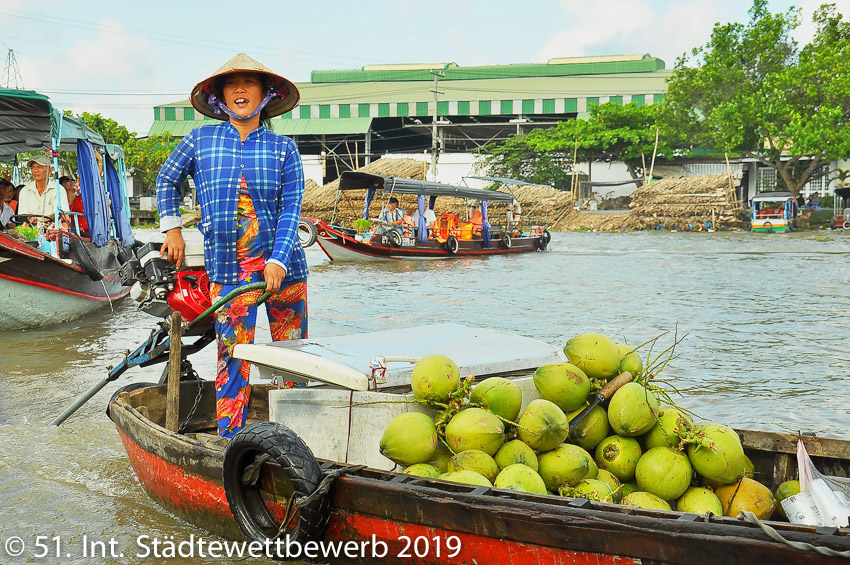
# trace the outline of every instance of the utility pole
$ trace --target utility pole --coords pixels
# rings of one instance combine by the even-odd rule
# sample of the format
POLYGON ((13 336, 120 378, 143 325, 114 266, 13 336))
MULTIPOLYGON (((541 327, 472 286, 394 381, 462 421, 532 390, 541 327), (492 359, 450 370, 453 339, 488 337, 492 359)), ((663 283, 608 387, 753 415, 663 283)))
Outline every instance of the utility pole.
POLYGON ((436 181, 437 170, 438 148, 437 122, 438 116, 437 108, 438 104, 438 95, 445 92, 438 90, 438 81, 441 76, 445 76, 443 72, 431 70, 434 77, 434 85, 431 90, 434 94, 434 109, 432 119, 432 152, 431 173, 432 181, 436 181))
POLYGON ((23 81, 21 77, 13 49, 9 48, 7 54, 6 61, 2 77, 0 77, 0 87, 11 89, 24 89, 23 81))

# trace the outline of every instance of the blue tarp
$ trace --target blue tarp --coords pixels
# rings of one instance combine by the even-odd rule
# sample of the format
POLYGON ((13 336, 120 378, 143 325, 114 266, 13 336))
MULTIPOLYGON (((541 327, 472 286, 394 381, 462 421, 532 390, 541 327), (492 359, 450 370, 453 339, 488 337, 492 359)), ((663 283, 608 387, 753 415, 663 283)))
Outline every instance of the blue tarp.
POLYGON ((94 154, 95 150, 90 141, 81 138, 77 143, 78 175, 86 218, 92 242, 98 247, 102 247, 110 240, 109 227, 109 213, 106 194, 94 154))
POLYGON ((124 191, 114 162, 107 151, 104 157, 104 172, 108 191, 111 202, 111 210, 115 223, 117 236, 124 247, 128 247, 132 246, 134 242, 134 238, 127 211, 125 205, 124 191))

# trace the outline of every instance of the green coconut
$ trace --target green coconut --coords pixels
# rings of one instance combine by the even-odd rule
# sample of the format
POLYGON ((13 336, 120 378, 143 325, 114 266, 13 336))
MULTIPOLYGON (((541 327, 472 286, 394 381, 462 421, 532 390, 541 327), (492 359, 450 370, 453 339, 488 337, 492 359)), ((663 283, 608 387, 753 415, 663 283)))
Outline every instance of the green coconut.
POLYGON ((563 486, 571 486, 587 476, 590 469, 590 454, 580 447, 570 444, 560 444, 556 449, 538 454, 538 473, 542 478, 548 490, 556 492, 563 486))
POLYGON ((494 484, 495 488, 513 490, 541 494, 547 494, 546 486, 543 480, 535 471, 525 464, 514 464, 508 466, 501 470, 495 480, 494 484))
POLYGON ((468 450, 456 454, 449 460, 448 467, 448 473, 464 470, 474 471, 485 477, 492 483, 495 479, 499 472, 499 467, 491 456, 484 452, 479 450, 468 450))
POLYGON ((552 402, 544 399, 537 399, 529 403, 517 421, 517 430, 520 439, 533 449, 537 451, 549 451, 563 442, 567 436, 569 431, 567 418, 563 411, 552 402))
POLYGON ((589 461, 589 469, 587 473, 584 478, 587 479, 596 478, 598 474, 599 468, 594 460, 592 455, 589 461))
POLYGON ((515 383, 500 377, 491 377, 483 381, 474 388, 470 397, 470 401, 481 405, 491 412, 509 421, 515 421, 522 406, 522 389, 515 383))
POLYGON ((636 382, 629 382, 616 391, 610 401, 608 409, 608 417, 610 426, 615 433, 622 436, 638 436, 651 430, 656 422, 659 409, 657 400, 653 394, 640 384, 636 382))
POLYGON ((643 370, 643 364, 639 355, 632 346, 623 343, 617 345, 620 358, 619 373, 626 372, 631 373, 633 377, 637 377, 643 370))
MULTIPOLYGON (((593 451, 601 441, 610 435, 610 430, 607 413, 603 407, 599 406, 595 406, 573 429, 569 434, 566 441, 577 445, 589 451, 593 451)), ((585 408, 581 407, 567 415, 569 422, 585 408)))
POLYGON ((460 470, 462 471, 451 472, 440 475, 438 478, 446 481, 465 484, 491 487, 494 485, 485 477, 476 472, 467 470, 460 470))
POLYGON ((683 453, 669 447, 656 447, 649 450, 641 456, 636 467, 635 477, 640 490, 654 494, 665 500, 677 499, 683 495, 690 485, 692 468, 687 456, 683 453))
POLYGON ((614 502, 619 502, 622 494, 621 489, 621 483, 617 477, 607 470, 599 469, 597 474, 596 479, 606 483, 611 489, 614 502))
POLYGON ((521 440, 517 439, 504 443, 494 455, 494 459, 500 469, 504 469, 513 464, 523 464, 528 466, 536 472, 538 468, 537 454, 531 448, 521 440))
POLYGON ((379 449, 380 453, 397 464, 406 467, 419 463, 424 463, 431 459, 437 446, 437 434, 434 422, 428 415, 418 412, 409 412, 395 416, 388 425, 380 441, 379 449))
POLYGON ((634 481, 625 482, 621 483, 620 492, 621 499, 626 497, 631 493, 639 490, 637 483, 634 481))
POLYGON ((572 489, 565 489, 565 494, 577 498, 582 498, 601 502, 612 503, 614 498, 613 490, 606 482, 595 479, 583 479, 577 483, 572 489))
POLYGON ((738 436, 732 429, 722 425, 713 423, 704 423, 696 427, 697 434, 703 436, 702 443, 688 445, 686 451, 693 468, 708 482, 720 485, 726 485, 735 483, 745 474, 746 468, 745 456, 738 436))
POLYGON ((620 358, 619 350, 615 342, 605 336, 599 334, 589 333, 569 339, 564 348, 564 352, 567 356, 570 363, 578 367, 590 378, 595 379, 608 380, 619 374, 620 358))
POLYGON ((787 515, 781 504, 781 501, 789 497, 800 493, 800 484, 798 480, 790 480, 784 482, 779 485, 774 493, 774 499, 776 502, 777 510, 783 518, 787 519, 787 515))
POLYGON ((677 511, 703 515, 710 511, 717 516, 723 516, 723 511, 722 506, 717 496, 711 491, 705 488, 699 487, 689 487, 677 501, 677 511))
POLYGON ((447 472, 448 466, 448 461, 451 459, 452 455, 449 451, 442 447, 442 444, 439 444, 432 457, 426 463, 436 468, 441 473, 447 472))
POLYGON ((597 446, 594 459, 600 469, 604 469, 612 473, 622 482, 631 481, 634 477, 637 464, 642 454, 639 442, 634 438, 614 435, 606 438, 597 446))
POLYGON ((456 453, 472 449, 481 450, 491 456, 495 454, 503 443, 505 438, 504 425, 499 418, 487 410, 480 408, 467 408, 454 416, 446 427, 445 433, 447 442, 452 451, 456 453))
POLYGON ((429 478, 436 478, 440 475, 440 471, 433 466, 425 463, 421 463, 410 466, 403 471, 403 473, 408 475, 429 478))
POLYGON ((693 425, 690 416, 677 408, 668 406, 660 409, 658 413, 658 418, 655 424, 641 439, 646 450, 656 447, 670 447, 678 450, 681 440, 680 435, 693 430, 693 425))
POLYGON ((569 363, 555 363, 539 367, 533 374, 533 381, 541 398, 552 402, 565 412, 574 410, 585 403, 590 391, 590 381, 586 374, 578 367, 569 363))
POLYGON ((622 498, 620 504, 630 506, 648 509, 665 510, 672 510, 672 509, 668 502, 657 496, 651 493, 639 491, 635 491, 622 498))
POLYGON ((744 477, 738 483, 726 485, 717 489, 716 494, 721 503, 724 516, 736 517, 744 510, 751 511, 761 520, 769 520, 773 513, 777 504, 771 492, 767 487, 752 479, 744 477))
POLYGON ((429 404, 438 403, 444 404, 448 402, 450 394, 461 385, 460 372, 458 366, 449 358, 443 355, 433 354, 420 358, 414 366, 411 378, 411 387, 416 398, 429 404))

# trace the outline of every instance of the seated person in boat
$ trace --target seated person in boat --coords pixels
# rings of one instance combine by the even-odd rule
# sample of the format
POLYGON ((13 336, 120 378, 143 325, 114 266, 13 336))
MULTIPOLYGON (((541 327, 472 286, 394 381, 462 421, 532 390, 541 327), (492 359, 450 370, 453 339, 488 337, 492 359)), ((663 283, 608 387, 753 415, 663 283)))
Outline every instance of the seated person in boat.
POLYGON ((514 199, 511 205, 507 208, 506 213, 506 217, 507 225, 509 228, 517 226, 521 223, 521 206, 518 200, 514 199))
MULTIPOLYGON (((59 180, 60 184, 64 187, 69 205, 69 211, 79 214, 76 218, 81 232, 88 233, 88 228, 79 187, 77 181, 70 177, 66 176, 62 176, 59 180)), ((74 218, 72 216, 69 223, 70 227, 74 227, 74 218)))
MULTIPOLYGON (((425 210, 424 215, 425 225, 428 231, 429 238, 433 233, 436 223, 437 219, 434 211, 429 208, 425 210)), ((419 215, 418 211, 414 211, 412 217, 414 232, 418 229, 419 215)))
POLYGON ((14 224, 11 219, 15 212, 9 204, 14 196, 15 188, 13 184, 7 180, 0 178, 0 230, 14 228, 14 224))
POLYGON ((389 229, 394 229, 398 231, 402 230, 403 219, 405 215, 403 210, 398 207, 399 202, 397 198, 391 196, 386 207, 382 210, 379 216, 379 220, 382 224, 381 229, 378 233, 384 233, 389 229))
POLYGON ((39 155, 28 162, 33 179, 23 186, 19 195, 18 214, 40 216, 53 216, 56 210, 57 202, 57 197, 61 199, 63 209, 67 209, 67 203, 64 194, 57 195, 54 183, 50 182, 52 169, 48 155, 39 155))

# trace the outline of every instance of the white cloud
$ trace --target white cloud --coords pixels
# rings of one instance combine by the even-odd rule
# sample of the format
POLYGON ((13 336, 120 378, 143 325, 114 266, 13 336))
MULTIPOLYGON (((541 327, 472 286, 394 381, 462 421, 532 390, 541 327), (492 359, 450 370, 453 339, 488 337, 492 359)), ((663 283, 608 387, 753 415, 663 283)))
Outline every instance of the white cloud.
MULTIPOLYGON (((151 41, 128 32, 121 22, 105 20, 99 23, 95 31, 82 30, 75 36, 64 35, 64 42, 71 43, 67 49, 57 49, 52 54, 46 46, 44 56, 32 57, 18 56, 19 65, 24 76, 26 88, 41 91, 81 91, 110 92, 119 91, 130 92, 134 89, 141 91, 151 91, 164 87, 158 78, 161 67, 160 61, 151 53, 151 41)), ((102 114, 122 122, 121 118, 135 120, 135 124, 127 124, 130 129, 146 131, 150 121, 150 110, 145 112, 144 125, 139 119, 139 110, 134 108, 149 108, 153 106, 150 99, 133 96, 99 96, 82 94, 48 93, 51 99, 61 110, 71 110, 78 113, 84 111, 102 114)))
POLYGON ((632 34, 644 35, 649 30, 654 18, 649 4, 642 0, 561 0, 560 6, 574 23, 570 28, 549 38, 538 52, 538 57, 542 60, 557 57, 580 56, 599 53, 598 46, 627 37, 632 34))

